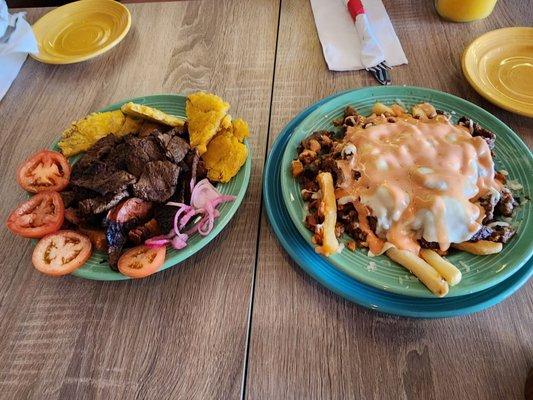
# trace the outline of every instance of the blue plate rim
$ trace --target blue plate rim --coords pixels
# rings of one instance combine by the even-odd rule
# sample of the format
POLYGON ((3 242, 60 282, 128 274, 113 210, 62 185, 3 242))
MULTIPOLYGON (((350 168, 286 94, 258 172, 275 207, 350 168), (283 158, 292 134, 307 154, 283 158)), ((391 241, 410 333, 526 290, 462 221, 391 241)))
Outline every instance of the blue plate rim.
MULTIPOLYGON (((352 89, 344 92, 321 104, 309 112, 295 128, 286 146, 295 147, 294 135, 305 133, 309 128, 304 126, 309 117, 319 114, 321 118, 329 119, 328 116, 332 111, 330 103, 345 99, 347 103, 351 103, 355 96, 361 98, 362 91, 372 91, 365 95, 380 101, 379 96, 384 95, 390 96, 390 92, 395 90, 408 91, 407 97, 412 97, 411 91, 423 92, 427 97, 431 96, 440 101, 454 101, 467 107, 482 115, 485 120, 498 125, 501 131, 505 131, 525 155, 528 164, 533 164, 533 156, 520 136, 502 121, 492 114, 471 102, 449 93, 427 88, 411 86, 391 86, 375 86, 352 89)), ((347 259, 340 259, 338 254, 327 259, 333 265, 341 270, 345 271, 359 281, 373 287, 405 296, 428 298, 434 297, 423 285, 418 282, 410 289, 411 293, 405 293, 405 288, 375 281, 363 271, 350 271, 344 263, 347 259)), ((525 254, 517 261, 508 266, 496 275, 487 280, 465 286, 459 285, 451 289, 447 296, 454 297, 468 295, 489 288, 501 282, 519 270, 533 255, 533 243, 530 242, 525 254)), ((301 222, 302 215, 295 216, 294 210, 288 209, 290 217, 298 230, 311 245, 309 232, 301 222)), ((293 181, 292 176, 286 171, 280 170, 282 189, 288 180, 293 181)), ((286 165, 294 156, 286 150, 282 156, 281 164, 286 165)), ((293 192, 281 191, 286 205, 290 203, 293 192)), ((522 245, 527 245, 527 231, 522 233, 521 239, 522 245)), ((402 95, 395 93, 400 99, 402 95)), ((478 114, 477 119, 482 119, 478 114)))
MULTIPOLYGON (((303 257, 287 239, 275 214, 277 210, 273 204, 277 196, 281 196, 280 190, 268 190, 272 187, 277 188, 276 183, 280 181, 279 173, 275 171, 278 159, 282 156, 281 151, 295 128, 309 113, 331 99, 354 90, 350 89, 342 92, 335 93, 311 105, 303 110, 282 129, 272 146, 265 165, 263 184, 263 196, 265 203, 265 207, 270 225, 275 235, 282 246, 296 263, 307 273, 321 284, 346 299, 367 308, 389 314, 419 318, 438 318, 458 316, 477 312, 497 304, 505 299, 526 283, 533 273, 533 259, 528 260, 519 270, 502 282, 488 289, 469 295, 438 299, 419 298, 399 295, 382 291, 356 281, 334 267, 317 255, 308 246, 303 249, 316 262, 310 263, 304 262, 303 257), (332 281, 326 273, 337 275, 338 282, 332 281), (326 272, 321 271, 314 265, 321 263, 326 272), (402 306, 402 302, 411 302, 410 307, 402 306), (358 290, 349 289, 350 286, 358 290)), ((296 231, 298 240, 305 241, 296 231)), ((292 229, 297 230, 290 221, 292 229)))

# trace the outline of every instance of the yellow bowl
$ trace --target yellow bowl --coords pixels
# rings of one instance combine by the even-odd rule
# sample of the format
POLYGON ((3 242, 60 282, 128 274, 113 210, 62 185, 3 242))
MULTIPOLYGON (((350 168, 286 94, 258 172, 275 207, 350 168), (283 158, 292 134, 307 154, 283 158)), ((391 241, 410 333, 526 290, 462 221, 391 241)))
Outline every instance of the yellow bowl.
POLYGON ((129 10, 119 2, 112 0, 81 0, 57 8, 44 15, 32 27, 39 46, 39 53, 31 56, 35 59, 44 63, 55 64, 67 64, 81 62, 95 57, 104 53, 112 48, 122 40, 129 30, 131 25, 131 16, 129 10))
POLYGON ((489 32, 475 39, 465 50, 462 57, 462 67, 464 75, 477 92, 491 102, 507 110, 524 116, 533 117, 533 28, 525 27, 513 27, 500 29, 489 32))

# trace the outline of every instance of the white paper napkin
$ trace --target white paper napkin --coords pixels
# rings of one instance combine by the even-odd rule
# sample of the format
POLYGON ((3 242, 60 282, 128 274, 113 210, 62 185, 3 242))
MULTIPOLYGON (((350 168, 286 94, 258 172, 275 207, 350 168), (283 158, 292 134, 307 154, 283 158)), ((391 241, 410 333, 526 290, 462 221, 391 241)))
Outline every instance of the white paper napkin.
MULTIPOLYGON (((340 71, 364 69, 361 57, 361 42, 354 23, 343 1, 339 0, 310 0, 320 41, 329 70, 340 71)), ((407 59, 384 6, 381 0, 362 0, 370 25, 388 64, 392 66, 407 64, 407 59)))
POLYGON ((7 6, 4 0, 0 0, 0 100, 2 99, 18 74, 29 52, 30 53, 38 53, 38 48, 37 43, 30 24, 24 18, 25 12, 16 13, 11 16, 7 11, 7 6))

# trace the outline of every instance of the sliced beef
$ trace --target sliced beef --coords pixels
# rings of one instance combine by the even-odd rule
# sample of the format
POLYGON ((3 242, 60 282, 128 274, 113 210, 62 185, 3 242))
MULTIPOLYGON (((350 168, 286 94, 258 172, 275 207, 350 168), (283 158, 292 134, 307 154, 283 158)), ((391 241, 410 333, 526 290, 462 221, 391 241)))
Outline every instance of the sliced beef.
POLYGON ((117 264, 127 239, 127 232, 132 228, 149 218, 152 207, 151 203, 138 198, 131 198, 121 202, 110 211, 107 216, 105 221, 106 227, 106 238, 108 245, 108 252, 109 264, 113 270, 117 270, 117 264))
POLYGON ((128 233, 128 237, 129 241, 136 245, 139 245, 143 243, 148 239, 152 237, 156 236, 160 234, 159 226, 156 219, 152 218, 152 219, 143 224, 142 224, 131 229, 128 233))
POLYGON ((166 205, 158 205, 154 210, 154 216, 159 226, 161 233, 166 234, 170 233, 173 229, 173 221, 178 208, 166 205))
POLYGON ((146 164, 151 161, 155 161, 166 160, 165 152, 160 145, 158 140, 153 134, 145 138, 141 138, 136 136, 126 136, 125 140, 126 146, 126 165, 128 172, 129 172, 137 177, 140 177, 144 170, 146 164))
POLYGON ((126 190, 129 185, 133 184, 136 180, 135 176, 123 170, 114 170, 102 163, 104 166, 99 171, 92 174, 89 173, 90 169, 82 176, 71 181, 73 184, 79 187, 91 190, 103 196, 110 195, 126 190))
POLYGON ((107 240, 105 231, 98 229, 94 229, 83 227, 78 228, 80 232, 88 237, 92 244, 94 249, 100 251, 107 252, 108 248, 107 240))
POLYGON ((177 165, 169 161, 153 161, 146 164, 142 174, 137 182, 133 186, 133 193, 135 196, 148 201, 160 202, 165 202, 175 193, 180 169, 177 165))
POLYGON ((436 250, 440 249, 439 243, 435 242, 429 242, 427 241, 423 238, 422 238, 418 240, 418 241, 422 249, 429 249, 436 250))
POLYGON ((77 227, 83 224, 84 221, 82 216, 77 209, 70 207, 69 207, 65 209, 65 211, 64 216, 66 221, 68 222, 72 225, 77 227))
POLYGON ((492 228, 493 232, 489 239, 490 240, 496 242, 506 243, 512 238, 516 231, 513 227, 505 225, 493 225, 492 228))
POLYGON ((496 206, 496 214, 501 215, 505 217, 509 217, 512 216, 513 211, 517 204, 510 190, 504 187, 501 191, 501 196, 499 201, 496 206))
POLYGON ((496 134, 493 132, 486 129, 482 127, 479 124, 475 123, 474 124, 472 136, 476 137, 478 136, 484 139, 487 144, 489 148, 489 149, 493 150, 495 145, 496 138, 496 134))
POLYGON ((488 226, 482 226, 479 231, 474 234, 470 241, 474 242, 482 240, 486 240, 494 242, 507 243, 512 237, 515 233, 515 229, 509 225, 502 223, 497 222, 491 224, 488 226))
POLYGON ((484 218, 482 222, 483 224, 487 223, 493 220, 494 216, 494 210, 498 200, 496 197, 491 194, 488 195, 483 197, 479 199, 479 205, 484 208, 485 214, 484 218))
POLYGON ((201 159, 196 150, 190 150, 180 164, 180 178, 177 185, 176 191, 171 200, 184 203, 189 203, 191 194, 190 183, 194 176, 195 182, 198 182, 207 177, 207 170, 204 161, 201 159))
POLYGON ((118 138, 112 134, 110 134, 100 139, 84 154, 83 158, 87 157, 92 158, 103 160, 109 153, 111 153, 122 140, 121 138, 118 138))
POLYGON ((74 191, 70 190, 65 190, 67 191, 60 192, 61 197, 63 201, 65 208, 67 208, 76 202, 76 194, 74 191))
POLYGON ((141 126, 139 132, 139 137, 143 138, 155 133, 162 133, 169 129, 168 128, 161 124, 156 123, 151 121, 145 120, 141 126))
POLYGON ((66 191, 62 192, 61 193, 62 198, 66 207, 72 206, 76 206, 79 201, 84 199, 98 196, 98 193, 89 189, 84 188, 80 187, 70 184, 66 191))
POLYGON ((160 144, 165 150, 165 154, 168 159, 173 162, 177 164, 181 162, 185 157, 190 150, 190 146, 185 140, 180 137, 176 135, 172 135, 167 133, 155 135, 160 144))
POLYGON ((488 240, 492 234, 493 230, 487 226, 482 226, 471 238, 469 241, 475 242, 477 241, 484 240, 488 240))
POLYGON ((110 165, 107 161, 115 158, 116 148, 122 141, 122 139, 118 138, 111 134, 100 139, 74 164, 72 168, 71 179, 77 179, 92 174, 96 174, 104 172, 109 169, 110 165))
POLYGON ((86 215, 91 214, 99 214, 108 210, 112 208, 129 195, 128 191, 124 190, 119 192, 113 193, 107 196, 99 196, 91 198, 86 199, 79 201, 78 206, 81 212, 86 215))
POLYGON ((127 171, 127 145, 124 141, 120 141, 114 148, 111 152, 107 154, 103 160, 108 166, 118 170, 123 170, 127 171))
MULTIPOLYGON (((96 158, 85 155, 72 166, 71 177, 70 185, 77 185, 77 181, 81 181, 93 179, 96 176, 108 173, 110 169, 108 165, 104 162, 96 158)), ((113 167, 112 171, 116 170, 113 167)), ((83 187, 83 185, 78 185, 83 187)))
POLYGON ((194 176, 196 181, 197 182, 207 177, 207 169, 204 162, 198 154, 196 150, 192 150, 188 152, 181 165, 184 163, 188 166, 191 172, 191 176, 194 176))
POLYGON ((466 117, 467 116, 462 116, 458 121, 458 125, 459 125, 463 126, 467 128, 470 134, 473 134, 474 130, 474 123, 471 119, 466 117))
POLYGON ((476 137, 477 136, 482 137, 487 143, 488 147, 492 150, 495 145, 496 137, 495 133, 484 128, 470 119, 463 116, 458 120, 458 124, 467 128, 472 136, 476 137))

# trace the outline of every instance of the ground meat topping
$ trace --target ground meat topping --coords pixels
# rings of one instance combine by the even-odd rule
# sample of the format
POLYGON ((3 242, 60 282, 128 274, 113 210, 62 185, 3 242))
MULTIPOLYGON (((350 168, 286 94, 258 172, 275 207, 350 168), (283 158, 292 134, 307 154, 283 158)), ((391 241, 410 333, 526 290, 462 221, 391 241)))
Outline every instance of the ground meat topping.
POLYGON ((496 212, 505 217, 511 217, 515 206, 517 206, 517 203, 514 198, 510 190, 504 187, 501 192, 501 196, 499 201, 496 206, 496 212))

